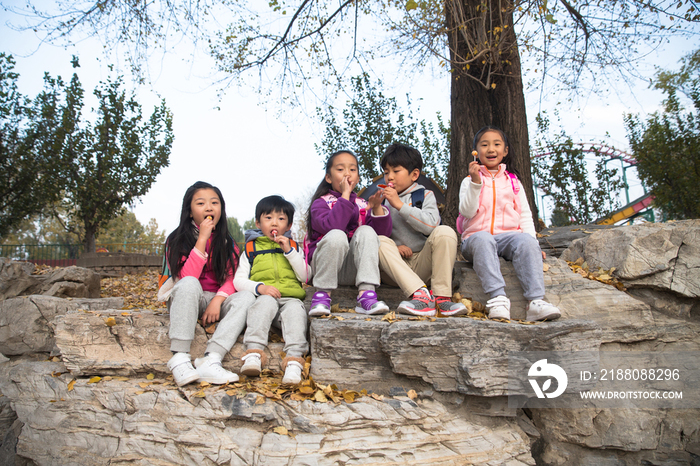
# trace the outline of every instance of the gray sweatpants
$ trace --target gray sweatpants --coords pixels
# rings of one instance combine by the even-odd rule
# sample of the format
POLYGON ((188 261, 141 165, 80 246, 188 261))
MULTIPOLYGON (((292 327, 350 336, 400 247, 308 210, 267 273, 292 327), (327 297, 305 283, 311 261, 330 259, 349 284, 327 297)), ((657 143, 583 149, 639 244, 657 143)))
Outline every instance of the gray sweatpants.
POLYGON ((300 299, 288 297, 277 299, 267 295, 260 295, 256 299, 254 304, 247 311, 247 327, 244 339, 246 350, 253 349, 264 350, 268 343, 268 333, 271 325, 281 329, 285 343, 284 350, 288 357, 301 357, 308 352, 309 346, 306 339, 307 319, 307 314, 304 304, 300 299))
POLYGON ((488 232, 482 231, 470 236, 462 242, 461 249, 463 257, 467 260, 472 262, 474 270, 481 281, 484 292, 492 298, 498 296, 505 295, 505 282, 500 270, 499 256, 507 260, 512 261, 514 269, 524 291, 524 297, 528 300, 543 299, 545 294, 542 256, 539 242, 529 234, 516 232, 492 235, 488 232))
POLYGON ((359 227, 349 241, 345 232, 341 230, 332 230, 325 235, 318 244, 312 259, 312 265, 314 272, 313 284, 316 288, 324 290, 335 290, 339 285, 356 285, 360 291, 372 290, 380 284, 379 259, 379 239, 375 231, 370 226, 364 225, 359 227))
MULTIPOLYGON (((198 279, 194 277, 185 277, 177 282, 173 288, 169 303, 170 321, 169 335, 171 342, 171 351, 189 353, 194 336, 198 318, 203 314, 211 300, 215 297, 216 293, 203 291, 198 279)), ((253 304, 255 297, 252 293, 239 291, 229 296, 221 305, 220 320, 214 334, 208 343, 206 351, 216 353, 224 357, 230 350, 245 327, 248 308, 253 304)))

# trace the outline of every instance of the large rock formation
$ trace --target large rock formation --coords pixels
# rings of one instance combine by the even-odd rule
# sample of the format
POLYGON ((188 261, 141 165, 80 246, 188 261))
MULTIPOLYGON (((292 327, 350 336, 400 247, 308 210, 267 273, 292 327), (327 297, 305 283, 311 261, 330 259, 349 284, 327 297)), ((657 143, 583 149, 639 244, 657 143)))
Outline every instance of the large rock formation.
POLYGON ((27 262, 19 262, 0 257, 0 301, 18 296, 25 296, 34 294, 66 298, 100 298, 100 276, 93 271, 85 268, 73 266, 56 269, 42 275, 33 275, 35 268, 34 264, 27 262))
MULTIPOLYGON (((0 364, 0 463, 17 464, 510 464, 574 465, 595 464, 700 464, 700 335, 697 296, 700 224, 689 222, 590 230, 559 258, 548 258, 546 275, 547 299, 562 308, 561 320, 534 324, 523 322, 525 301, 510 264, 502 262, 514 320, 509 323, 462 317, 433 319, 339 313, 310 321, 311 362, 310 375, 317 384, 369 391, 371 395, 328 403, 275 396, 278 387, 272 378, 267 393, 248 381, 219 388, 195 385, 178 388, 168 379, 167 315, 146 311, 123 311, 102 303, 42 297, 17 298, 0 303, 0 350, 13 358, 0 364), (628 399, 611 404, 605 400, 582 400, 568 390, 555 408, 540 407, 526 377, 513 377, 513 354, 572 354, 575 367, 587 368, 611 355, 640 356, 648 362, 664 356, 680 365, 685 384, 684 405, 671 404, 654 407, 628 399), (565 260, 580 259, 591 269, 605 269, 628 286, 628 292, 572 272, 565 260)), ((456 267, 460 293, 482 303, 487 300, 469 263, 456 267)), ((237 372, 243 350, 240 339, 223 365, 237 372)), ((271 370, 278 371, 283 343, 270 343, 271 370)), ((198 328, 192 353, 201 356, 208 334, 198 328)), ((582 379, 569 378, 569 390, 590 389, 582 379)), ((380 288, 380 295, 395 305, 401 294, 380 288)), ((334 299, 353 301, 353 290, 334 299)), ((562 245, 551 232, 551 244, 562 245)), ((665 388, 660 381, 651 388, 665 388)))

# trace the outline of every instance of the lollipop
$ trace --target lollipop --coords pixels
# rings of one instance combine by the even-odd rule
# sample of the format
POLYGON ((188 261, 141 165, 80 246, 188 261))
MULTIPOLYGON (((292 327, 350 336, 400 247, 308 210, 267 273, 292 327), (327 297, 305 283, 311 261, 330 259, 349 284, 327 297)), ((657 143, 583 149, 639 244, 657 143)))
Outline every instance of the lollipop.
POLYGON ((277 236, 277 232, 278 233, 276 229, 272 229, 274 230, 271 230, 271 234, 272 234, 274 239, 276 240, 277 236))
POLYGON ((208 215, 204 218, 207 219, 213 220, 213 216, 209 215, 208 215))
POLYGON ((473 150, 472 153, 471 153, 474 158, 474 161, 477 161, 478 152, 475 150, 473 150))

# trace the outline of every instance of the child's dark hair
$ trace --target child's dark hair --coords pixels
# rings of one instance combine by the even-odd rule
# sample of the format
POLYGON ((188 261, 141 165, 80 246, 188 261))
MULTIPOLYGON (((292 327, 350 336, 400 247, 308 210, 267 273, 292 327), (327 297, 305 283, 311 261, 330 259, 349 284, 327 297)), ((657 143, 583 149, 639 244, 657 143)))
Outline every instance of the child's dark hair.
POLYGON ((513 165, 514 155, 512 148, 505 132, 498 127, 487 125, 482 128, 475 134, 473 142, 473 150, 476 150, 479 140, 484 133, 491 131, 499 133, 503 139, 505 146, 508 150, 508 154, 503 159, 501 163, 505 163, 507 171, 514 174, 519 178, 521 178, 520 174, 513 165))
POLYGON ((387 165, 394 167, 400 166, 406 168, 409 173, 416 169, 422 172, 423 164, 422 156, 418 150, 408 145, 400 143, 394 143, 388 146, 380 162, 380 166, 384 170, 387 165))
POLYGON ((311 218, 311 204, 317 199, 327 194, 332 188, 332 184, 326 181, 325 176, 326 175, 330 175, 335 157, 341 154, 346 153, 352 155, 357 162, 357 156, 353 151, 346 149, 342 149, 331 154, 331 155, 326 162, 325 167, 325 173, 324 177, 313 195, 311 199, 306 217, 306 222, 307 230, 310 236, 312 231, 311 218))
POLYGON ((286 215, 290 225, 292 224, 295 211, 294 205, 279 195, 273 195, 261 199, 256 206, 255 217, 258 223, 263 215, 275 212, 280 212, 286 215))
POLYGON ((218 195, 221 205, 221 215, 212 235, 211 249, 209 253, 211 267, 219 285, 223 285, 229 273, 234 272, 238 262, 238 249, 229 232, 225 210, 225 202, 219 189, 209 183, 198 181, 187 189, 183 199, 179 226, 169 235, 166 241, 167 249, 167 259, 172 276, 178 277, 183 265, 196 243, 198 234, 191 217, 191 203, 196 192, 202 189, 211 189, 218 195))

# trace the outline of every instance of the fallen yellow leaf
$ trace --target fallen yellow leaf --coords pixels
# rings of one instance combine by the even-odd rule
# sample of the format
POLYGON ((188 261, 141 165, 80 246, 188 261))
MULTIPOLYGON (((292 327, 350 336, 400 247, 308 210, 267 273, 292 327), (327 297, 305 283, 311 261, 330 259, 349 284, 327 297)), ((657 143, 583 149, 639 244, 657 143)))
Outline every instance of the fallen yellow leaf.
POLYGON ((105 324, 109 327, 115 326, 116 324, 116 319, 115 321, 114 317, 110 317, 106 319, 105 320, 105 324))
POLYGON ((87 383, 90 384, 92 384, 100 382, 102 379, 102 378, 98 376, 93 376, 95 377, 90 378, 87 383))
POLYGON ((309 395, 311 395, 315 393, 315 389, 309 386, 301 386, 298 391, 302 394, 309 395))
POLYGON ((273 429, 273 433, 274 432, 281 435, 288 435, 289 432, 288 431, 284 426, 278 426, 273 429))
POLYGON ((412 400, 413 400, 417 398, 417 394, 415 390, 410 390, 407 392, 407 396, 412 400))
POLYGON ((256 405, 264 404, 266 402, 266 398, 263 396, 258 396, 255 402, 256 405))
POLYGON ((67 391, 71 392, 74 388, 75 382, 76 384, 76 379, 74 379, 70 381, 67 386, 67 391))
POLYGON ((146 377, 147 380, 152 380, 156 377, 155 376, 153 373, 149 373, 146 377))

